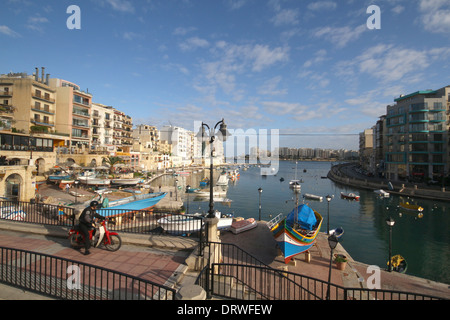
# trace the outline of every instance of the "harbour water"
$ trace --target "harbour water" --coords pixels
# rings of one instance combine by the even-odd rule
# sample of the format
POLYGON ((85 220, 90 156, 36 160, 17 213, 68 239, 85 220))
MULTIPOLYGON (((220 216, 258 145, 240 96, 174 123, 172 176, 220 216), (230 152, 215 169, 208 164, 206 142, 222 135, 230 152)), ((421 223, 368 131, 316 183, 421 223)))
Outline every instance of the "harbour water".
MULTIPOLYGON (((321 231, 326 232, 327 228, 328 204, 325 198, 328 195, 334 196, 329 205, 329 223, 330 229, 342 227, 346 230, 341 242, 353 259, 385 269, 389 251, 389 228, 384 220, 391 216, 395 221, 392 236, 392 255, 401 254, 408 262, 407 274, 445 283, 450 284, 450 272, 449 268, 450 258, 450 203, 446 202, 420 199, 410 199, 393 195, 388 198, 381 198, 372 191, 353 188, 337 184, 325 178, 331 167, 331 162, 322 162, 304 161, 297 164, 297 178, 303 180, 299 197, 299 203, 303 201, 322 214, 324 220, 321 231), (417 213, 399 209, 398 204, 406 201, 419 204, 424 208, 423 216, 419 217, 417 213), (361 196, 359 202, 341 199, 340 192, 353 192, 361 196), (302 198, 305 193, 323 196, 323 202, 302 198)), ((263 190, 261 194, 261 220, 267 221, 279 213, 288 214, 295 205, 296 195, 289 187, 289 181, 295 177, 296 162, 280 160, 279 169, 276 175, 261 176, 260 168, 253 166, 244 171, 241 165, 239 179, 229 182, 226 198, 231 199, 230 203, 214 202, 214 208, 224 213, 232 213, 236 216, 259 219, 259 187, 263 190)), ((200 212, 207 212, 209 208, 209 197, 199 198, 184 192, 187 185, 193 188, 199 188, 200 180, 204 177, 209 177, 209 169, 190 174, 174 176, 167 175, 155 180, 152 184, 157 191, 158 186, 177 186, 177 196, 183 200, 185 207, 189 207, 189 213, 200 212)), ((215 181, 220 172, 216 170, 215 181)))

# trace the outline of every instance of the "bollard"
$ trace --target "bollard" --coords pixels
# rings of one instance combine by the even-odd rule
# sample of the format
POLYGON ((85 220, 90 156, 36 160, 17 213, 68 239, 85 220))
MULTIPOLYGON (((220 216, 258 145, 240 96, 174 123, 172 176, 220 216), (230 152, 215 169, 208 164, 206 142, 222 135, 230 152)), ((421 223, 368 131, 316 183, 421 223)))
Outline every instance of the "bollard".
POLYGON ((186 285, 188 286, 184 286, 176 293, 175 298, 177 300, 206 300, 206 293, 204 289, 201 286, 197 285, 186 285))

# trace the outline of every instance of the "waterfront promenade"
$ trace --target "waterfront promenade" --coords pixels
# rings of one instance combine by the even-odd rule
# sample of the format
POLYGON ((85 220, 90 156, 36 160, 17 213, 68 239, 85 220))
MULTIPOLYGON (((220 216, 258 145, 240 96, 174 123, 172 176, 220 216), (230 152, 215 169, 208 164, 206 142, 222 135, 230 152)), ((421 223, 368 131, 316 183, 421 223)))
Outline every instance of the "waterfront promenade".
MULTIPOLYGON (((152 239, 144 235, 121 234, 124 245, 118 252, 111 252, 98 248, 93 248, 90 256, 84 256, 78 251, 69 247, 65 231, 60 227, 45 227, 18 223, 7 221, 0 221, 0 246, 40 252, 101 266, 136 276, 178 289, 183 286, 192 284, 199 272, 188 270, 185 260, 192 254, 196 242, 188 239, 162 236, 158 240, 152 239)), ((259 222, 257 228, 235 236, 230 232, 221 232, 221 242, 235 244, 265 263, 274 268, 300 274, 322 280, 327 281, 329 271, 330 251, 325 233, 320 233, 316 243, 310 251, 311 255, 310 263, 304 260, 304 254, 298 255, 295 259, 295 263, 284 264, 283 257, 278 254, 276 243, 268 229, 265 222, 259 222)), ((410 292, 450 299, 450 290, 449 285, 407 275, 381 270, 380 289, 410 292)), ((333 264, 331 282, 344 287, 355 288, 367 288, 367 282, 372 273, 366 273, 369 266, 363 263, 354 261, 340 244, 334 252, 345 254, 349 259, 346 269, 340 272, 333 264)), ((8 286, 0 285, 0 299, 14 300, 27 299, 46 299, 48 298, 8 286)))
MULTIPOLYGON (((153 236, 121 233, 124 246, 117 252, 111 252, 98 248, 93 248, 91 255, 85 256, 70 247, 67 238, 67 228, 34 225, 0 220, 0 246, 40 252, 101 266, 132 275, 141 277, 177 289, 193 283, 198 275, 197 271, 189 270, 185 260, 192 254, 197 245, 197 241, 184 237, 153 236)), ((283 257, 279 255, 275 241, 265 223, 260 221, 257 228, 238 235, 226 231, 222 232, 220 238, 223 243, 232 243, 274 268, 304 275, 325 281, 328 280, 330 253, 326 235, 321 232, 318 237, 316 243, 310 251, 311 260, 306 262, 302 253, 295 258, 295 263, 284 265, 283 257)), ((385 266, 380 266, 380 289, 410 292, 450 299, 450 290, 449 285, 395 272, 390 273, 383 270, 385 266)), ((350 259, 345 270, 339 271, 333 264, 331 282, 337 285, 349 288, 367 288, 372 274, 367 272, 369 265, 354 260, 340 243, 334 252, 344 254, 350 259)), ((23 299, 47 299, 42 296, 33 294, 16 288, 0 285, 0 299, 16 300, 23 299)), ((63 199, 71 196, 64 192, 49 188, 46 193, 57 199, 63 199)))

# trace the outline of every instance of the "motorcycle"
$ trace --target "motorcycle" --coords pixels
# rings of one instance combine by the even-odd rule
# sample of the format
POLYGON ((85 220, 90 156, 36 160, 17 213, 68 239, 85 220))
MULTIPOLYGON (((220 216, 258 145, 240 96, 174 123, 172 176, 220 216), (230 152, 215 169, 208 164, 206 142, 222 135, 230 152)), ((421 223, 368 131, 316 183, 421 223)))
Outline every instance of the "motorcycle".
MULTIPOLYGON (((121 247, 122 243, 121 237, 115 232, 110 232, 107 227, 108 222, 106 218, 99 223, 96 221, 95 228, 89 231, 89 238, 92 247, 98 247, 102 244, 110 251, 117 251, 121 247)), ((72 247, 76 248, 80 248, 84 246, 84 236, 80 230, 78 224, 69 230, 69 240, 72 247)))

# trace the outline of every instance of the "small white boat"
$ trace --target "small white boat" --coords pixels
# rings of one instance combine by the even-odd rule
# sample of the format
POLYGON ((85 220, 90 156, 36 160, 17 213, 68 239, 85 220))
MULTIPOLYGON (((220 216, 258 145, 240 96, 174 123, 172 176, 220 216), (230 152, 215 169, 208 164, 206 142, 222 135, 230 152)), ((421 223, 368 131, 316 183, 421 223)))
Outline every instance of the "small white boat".
POLYGON ((195 232, 200 231, 204 221, 201 217, 190 215, 169 215, 171 216, 166 216, 157 220, 158 224, 167 232, 174 235, 189 234, 195 232))
POLYGON ((252 229, 256 227, 257 227, 257 223, 255 219, 253 218, 249 218, 249 219, 237 221, 235 221, 231 224, 230 231, 235 234, 238 234, 252 229))
MULTIPOLYGON (((227 193, 227 189, 225 189, 221 187, 214 187, 213 190, 213 197, 216 198, 216 197, 219 198, 225 197, 227 193)), ((210 196, 210 192, 209 188, 207 189, 196 190, 194 193, 195 195, 203 197, 208 197, 210 196)))
POLYGON ((218 179, 217 183, 215 184, 218 186, 228 186, 228 180, 229 180, 226 174, 221 174, 218 179))
POLYGON ((117 179, 111 179, 111 184, 115 185, 124 186, 129 186, 136 185, 141 182, 142 179, 140 178, 121 178, 117 179))
POLYGON ((104 178, 99 178, 91 176, 81 176, 83 177, 78 177, 78 181, 83 184, 90 185, 98 186, 101 185, 110 185, 111 181, 110 179, 104 178))
POLYGON ((300 190, 301 188, 300 180, 292 180, 288 183, 290 184, 290 188, 294 189, 295 190, 300 190))
POLYGON ((303 196, 303 197, 308 199, 322 201, 323 199, 323 197, 321 196, 316 195, 307 193, 306 192, 303 196))
POLYGON ((390 195, 389 193, 381 189, 377 189, 379 190, 375 190, 373 191, 382 197, 388 198, 390 195))
MULTIPOLYGON (((176 235, 184 234, 188 234, 199 231, 203 225, 207 214, 196 213, 192 215, 176 215, 166 216, 158 220, 158 222, 163 229, 167 232, 176 235)), ((219 221, 217 226, 218 230, 227 230, 231 227, 233 220, 232 216, 226 215, 222 215, 220 211, 216 211, 215 214, 219 221)))

